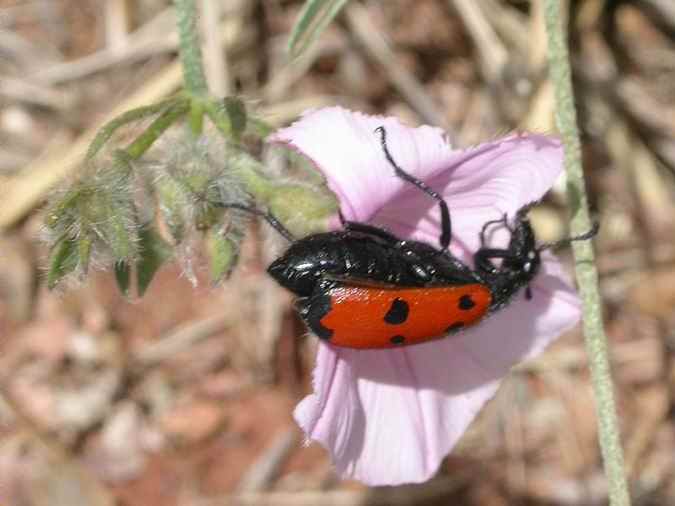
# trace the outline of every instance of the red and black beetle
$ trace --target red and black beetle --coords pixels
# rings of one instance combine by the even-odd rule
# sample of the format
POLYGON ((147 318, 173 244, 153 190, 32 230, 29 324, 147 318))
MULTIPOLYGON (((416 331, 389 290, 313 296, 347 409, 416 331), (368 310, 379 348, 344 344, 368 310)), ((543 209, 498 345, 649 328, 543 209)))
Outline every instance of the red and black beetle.
POLYGON ((574 241, 590 239, 597 233, 597 225, 587 233, 550 244, 537 245, 534 232, 526 215, 532 203, 517 211, 512 224, 505 217, 485 223, 480 234, 481 248, 474 254, 474 268, 469 267, 447 250, 451 239, 451 220, 447 203, 437 192, 399 167, 388 150, 385 128, 379 127, 376 131, 380 135, 383 152, 398 177, 413 185, 438 202, 441 214, 440 249, 419 241, 402 239, 381 228, 363 223, 343 221, 343 230, 314 234, 297 240, 272 216, 256 211, 284 236, 293 242, 284 254, 269 266, 268 272, 280 284, 298 296, 296 307, 309 329, 321 339, 336 346, 365 349, 374 348, 390 348, 420 343, 447 336, 477 323, 490 314, 507 305, 521 288, 526 288, 526 298, 532 298, 528 285, 539 271, 542 251, 574 241), (485 233, 491 225, 502 225, 510 231, 510 241, 505 249, 486 246, 485 233))

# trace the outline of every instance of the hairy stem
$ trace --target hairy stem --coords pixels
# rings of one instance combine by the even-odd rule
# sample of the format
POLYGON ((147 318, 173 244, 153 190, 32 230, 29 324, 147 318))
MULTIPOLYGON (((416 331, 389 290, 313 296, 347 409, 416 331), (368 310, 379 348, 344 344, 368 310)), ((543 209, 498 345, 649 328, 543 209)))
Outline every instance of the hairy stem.
POLYGON ((179 36, 179 51, 183 69, 185 86, 186 90, 192 95, 197 96, 205 96, 208 92, 208 88, 203 68, 202 56, 196 22, 197 16, 196 8, 194 0, 174 0, 176 11, 177 25, 179 36))
MULTIPOLYGON (((609 485, 610 506, 630 506, 630 500, 627 486, 609 363, 607 342, 602 319, 602 309, 598 287, 598 276, 594 260, 594 254, 590 240, 573 243, 577 279, 583 304, 583 326, 598 414, 599 439, 606 473, 609 485)), ((589 215, 581 158, 581 154, 566 35, 561 24, 560 0, 545 0, 545 16, 547 33, 550 76, 555 88, 556 106, 556 122, 565 146, 565 165, 567 176, 567 191, 573 214, 571 224, 572 234, 581 234, 591 229, 592 225, 589 215)))

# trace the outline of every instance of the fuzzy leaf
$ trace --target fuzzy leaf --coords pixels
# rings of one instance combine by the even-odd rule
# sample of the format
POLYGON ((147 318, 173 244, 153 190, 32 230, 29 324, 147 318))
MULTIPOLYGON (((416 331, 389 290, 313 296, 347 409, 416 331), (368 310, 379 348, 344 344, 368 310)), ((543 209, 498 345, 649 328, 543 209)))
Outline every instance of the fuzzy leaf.
POLYGON ((202 231, 207 230, 219 222, 222 215, 222 210, 223 209, 209 203, 203 203, 195 209, 194 223, 195 229, 202 231))
POLYGON ((139 296, 143 296, 154 276, 162 264, 171 257, 172 251, 170 245, 163 240, 152 228, 147 227, 142 229, 139 235, 140 243, 140 257, 137 263, 137 287, 139 296))
POLYGON ((247 132, 252 135, 257 137, 264 138, 270 135, 274 130, 272 126, 263 119, 252 116, 248 116, 247 121, 247 132))
POLYGON ((229 118, 231 127, 232 134, 235 139, 239 138, 246 128, 247 122, 247 115, 245 106, 242 100, 233 96, 224 98, 225 109, 229 118))
POLYGON ((324 230, 327 224, 327 220, 337 212, 337 203, 328 192, 306 186, 289 184, 281 184, 276 186, 267 202, 267 206, 271 214, 283 223, 289 225, 294 232, 303 235, 324 230), (297 229, 297 225, 302 225, 302 230, 297 229))
POLYGON ((54 245, 51 254, 51 261, 47 276, 47 284, 49 289, 53 289, 63 277, 74 271, 78 263, 78 245, 76 240, 63 237, 54 245))
POLYGON ((215 284, 224 279, 227 279, 238 262, 239 252, 238 242, 233 237, 229 237, 222 233, 222 230, 215 229, 211 229, 208 234, 207 239, 207 245, 212 279, 215 284))
POLYGON ((125 297, 129 295, 129 290, 131 278, 131 273, 129 264, 125 261, 117 261, 114 265, 115 278, 120 291, 125 297))
POLYGON ((111 201, 106 213, 107 217, 105 222, 100 225, 99 229, 104 240, 111 249, 116 260, 127 260, 135 256, 136 251, 137 233, 134 227, 135 217, 133 211, 123 204, 115 206, 111 201))
POLYGON ((177 101, 170 106, 165 108, 140 135, 137 136, 134 141, 127 146, 125 150, 131 159, 137 159, 141 157, 165 131, 169 128, 180 118, 184 116, 187 112, 191 110, 191 102, 187 99, 177 101))
POLYGON ((227 97, 222 100, 209 102, 204 105, 206 113, 224 138, 238 140, 246 128, 247 124, 247 112, 244 104, 238 97, 227 97))
POLYGON ((185 222, 184 215, 187 204, 187 200, 184 187, 172 177, 168 176, 159 179, 155 185, 160 212, 176 243, 180 243, 183 238, 185 230, 185 222))
POLYGON ((85 274, 88 272, 89 264, 90 259, 92 250, 93 242, 89 236, 84 235, 77 240, 79 262, 83 273, 85 274))
POLYGON ((45 220, 45 224, 52 230, 59 228, 62 230, 66 229, 71 223, 64 223, 64 221, 68 221, 67 215, 78 203, 78 202, 83 196, 82 188, 78 187, 75 187, 68 190, 65 195, 53 204, 47 213, 45 220))
POLYGON ((86 156, 87 160, 93 158, 118 129, 127 124, 145 119, 162 113, 177 106, 180 108, 186 108, 187 100, 184 96, 176 96, 148 106, 144 106, 126 111, 110 121, 100 128, 90 145, 86 156))
POLYGON ((307 0, 293 29, 289 43, 289 49, 292 58, 297 58, 316 40, 335 17, 347 2, 347 0, 307 0))
POLYGON ((113 164, 95 174, 86 182, 87 186, 82 198, 78 199, 77 214, 84 230, 100 239, 111 251, 115 261, 128 260, 135 256, 137 239, 137 213, 134 203, 133 186, 130 180, 132 168, 127 154, 119 150, 114 153, 113 164))

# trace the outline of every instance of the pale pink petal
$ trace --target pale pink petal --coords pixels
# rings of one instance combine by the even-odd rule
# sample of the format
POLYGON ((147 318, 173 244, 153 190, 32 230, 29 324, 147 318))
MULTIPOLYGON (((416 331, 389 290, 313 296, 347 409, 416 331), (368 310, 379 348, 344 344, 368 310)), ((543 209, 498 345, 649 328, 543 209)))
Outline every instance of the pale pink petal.
POLYGON ((337 348, 320 343, 314 380, 314 394, 305 398, 296 409, 295 418, 310 439, 318 441, 329 450, 337 470, 343 477, 357 479, 369 485, 391 485, 425 481, 434 475, 443 459, 452 449, 485 402, 494 394, 502 377, 517 363, 539 353, 563 332, 575 325, 580 315, 578 299, 570 285, 559 276, 560 272, 557 262, 548 262, 533 286, 533 300, 519 300, 474 328, 450 338, 401 349, 363 351, 337 348))
MULTIPOLYGON (((525 204, 539 201, 550 188, 562 171, 563 151, 559 142, 553 138, 537 135, 527 134, 500 139, 463 152, 461 158, 453 161, 444 172, 425 182, 444 196, 450 207, 453 231, 452 252, 466 260, 479 246, 479 232, 486 221, 498 219, 505 213, 511 217, 525 204)), ((440 225, 438 208, 435 202, 426 195, 414 188, 407 188, 396 200, 383 206, 372 221, 386 227, 403 236, 408 236, 434 245, 438 244, 440 225)), ((491 244, 503 246, 508 236, 503 228, 491 244)), ((396 147, 391 147, 394 158, 396 147)))
POLYGON ((428 196, 395 176, 392 168, 384 157, 379 137, 374 131, 379 125, 386 128, 389 148, 393 157, 402 168, 428 184, 446 198, 451 210, 456 255, 475 250, 478 245, 478 232, 485 221, 498 218, 506 212, 510 217, 523 205, 540 200, 562 171, 563 152, 559 140, 547 136, 532 134, 513 135, 464 150, 452 150, 440 129, 425 126, 413 128, 402 125, 396 118, 371 116, 338 107, 309 111, 296 123, 275 133, 269 141, 287 144, 309 158, 326 179, 330 188, 337 196, 345 219, 379 224, 401 235, 437 245, 440 232, 437 203, 428 196))
MULTIPOLYGON (((456 336, 421 345, 393 350, 356 351, 320 344, 314 376, 314 393, 301 401, 294 416, 309 438, 321 442, 329 451, 339 473, 375 485, 421 482, 432 476, 486 400, 494 394, 502 377, 519 361, 534 356, 579 320, 579 301, 553 255, 546 255, 542 270, 532 284, 533 300, 520 298, 479 325, 456 336)), ((452 151, 439 130, 427 127, 410 129, 391 118, 371 117, 337 108, 310 112, 298 122, 275 135, 272 141, 286 143, 310 158, 326 178, 331 189, 337 194, 345 218, 384 225, 399 235, 437 244, 440 233, 437 202, 399 179, 385 159, 374 128, 381 126, 387 128, 389 149, 399 165, 444 195, 450 205, 453 226, 452 251, 468 262, 478 246, 478 233, 484 222, 499 218, 505 213, 511 216, 524 205, 540 200, 562 170, 562 150, 558 141, 539 135, 512 136, 463 151, 452 151)), ((490 238, 490 244, 503 246, 509 235, 503 228, 490 238)))
POLYGON ((402 125, 397 119, 365 115, 338 107, 306 112, 301 119, 292 125, 277 132, 269 138, 270 142, 287 144, 308 157, 325 176, 330 188, 337 196, 345 219, 357 221, 367 221, 408 184, 395 176, 393 170, 384 157, 379 136, 374 132, 377 127, 382 126, 386 128, 389 145, 396 146, 397 160, 403 167, 423 178, 431 177, 443 169, 445 160, 452 153, 441 129, 425 126, 414 129, 402 125))

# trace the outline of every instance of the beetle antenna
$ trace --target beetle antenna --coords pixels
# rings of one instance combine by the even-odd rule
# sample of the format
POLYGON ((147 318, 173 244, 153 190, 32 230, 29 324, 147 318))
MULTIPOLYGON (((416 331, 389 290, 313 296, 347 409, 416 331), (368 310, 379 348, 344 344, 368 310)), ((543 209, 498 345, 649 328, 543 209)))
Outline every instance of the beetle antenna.
POLYGON ((587 240, 592 238, 598 233, 599 229, 599 222, 594 222, 590 230, 582 234, 557 241, 549 243, 545 243, 538 246, 536 250, 540 252, 547 249, 556 249, 575 241, 580 241, 587 240))
POLYGON ((437 201, 439 204, 441 215, 441 235, 439 240, 442 252, 448 249, 451 238, 451 223, 448 205, 441 195, 432 189, 426 184, 405 171, 395 162, 389 151, 386 139, 386 129, 382 126, 375 128, 375 132, 380 134, 380 140, 383 151, 387 160, 394 169, 397 176, 407 182, 413 185, 437 201))
POLYGON ((286 227, 275 217, 271 213, 260 210, 254 207, 251 207, 244 204, 232 203, 218 203, 220 207, 240 210, 262 218, 283 237, 290 242, 294 242, 296 239, 286 227))

